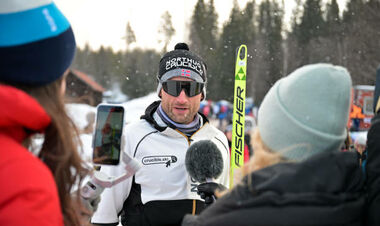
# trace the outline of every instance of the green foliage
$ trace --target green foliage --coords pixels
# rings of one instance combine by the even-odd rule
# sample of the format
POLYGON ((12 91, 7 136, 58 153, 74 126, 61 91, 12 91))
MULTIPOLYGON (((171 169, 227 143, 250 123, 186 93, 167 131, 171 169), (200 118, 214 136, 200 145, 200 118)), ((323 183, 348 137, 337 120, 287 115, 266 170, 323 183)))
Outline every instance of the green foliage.
POLYGON ((376 69, 379 65, 380 59, 380 53, 379 48, 380 44, 379 40, 380 34, 380 2, 377 0, 348 0, 347 7, 343 14, 343 32, 342 65, 347 67, 349 70, 353 79, 354 84, 375 84, 375 76, 374 76, 376 69))
MULTIPOLYGON (((217 24, 218 16, 214 6, 214 0, 198 0, 193 12, 190 23, 188 40, 190 49, 200 55, 205 61, 208 67, 208 87, 207 98, 217 101, 223 99, 231 101, 233 94, 236 47, 245 43, 248 47, 247 86, 247 97, 253 97, 256 103, 260 103, 267 91, 277 80, 301 66, 307 64, 325 62, 345 66, 350 71, 354 84, 370 85, 374 84, 374 74, 380 62, 379 40, 380 34, 380 2, 376 0, 347 0, 347 7, 341 12, 336 0, 328 0, 324 8, 320 0, 296 0, 297 5, 291 18, 291 30, 285 33, 284 29, 283 12, 284 7, 279 0, 262 0, 256 8, 255 0, 249 1, 242 10, 235 0, 229 18, 219 30, 217 24)), ((131 49, 114 53, 112 49, 102 47, 94 52, 87 44, 83 49, 78 49, 72 67, 81 70, 90 75, 105 88, 111 88, 113 83, 117 82, 122 85, 122 90, 131 98, 139 97, 155 91, 157 85, 156 77, 161 54, 153 50, 131 49)), ((165 26, 160 28, 164 35, 163 41, 167 43, 174 32, 171 25, 170 13, 164 16, 165 26)), ((135 38, 126 39, 127 46, 134 42, 135 38)), ((134 34, 132 28, 127 26, 127 34, 134 34)))
POLYGON ((164 40, 159 40, 159 42, 163 42, 164 43, 163 52, 165 52, 167 51, 167 47, 172 37, 175 33, 175 30, 173 26, 170 13, 167 10, 161 17, 161 23, 159 28, 158 31, 163 37, 161 38, 164 40))
POLYGON ((131 44, 135 42, 136 42, 136 38, 133 30, 130 24, 130 22, 128 22, 126 28, 126 35, 125 37, 127 49, 127 51, 130 45, 131 44))
POLYGON ((282 46, 283 40, 282 36, 283 28, 283 12, 282 8, 277 1, 269 0, 264 0, 259 6, 259 13, 257 21, 258 26, 257 37, 254 46, 255 50, 251 64, 255 66, 248 68, 248 72, 251 72, 251 77, 249 74, 247 81, 251 78, 250 87, 252 88, 251 95, 254 96, 257 102, 261 101, 265 94, 276 81, 283 76, 283 51, 282 46))
POLYGON ((160 55, 153 50, 149 50, 143 51, 139 49, 136 49, 131 52, 125 55, 124 58, 125 62, 124 67, 124 72, 121 76, 122 86, 122 91, 127 94, 130 98, 134 98, 143 96, 149 93, 154 92, 157 86, 157 79, 156 79, 158 72, 158 63, 160 59, 160 55))
POLYGON ((289 48, 289 52, 286 57, 293 60, 287 62, 288 67, 291 71, 302 65, 313 63, 325 62, 345 66, 350 72, 354 84, 369 85, 374 84, 374 74, 380 61, 380 52, 378 51, 380 31, 380 2, 376 0, 348 0, 345 8, 343 11, 343 17, 340 16, 340 11, 336 0, 332 0, 327 3, 322 22, 318 12, 317 16, 310 17, 305 14, 312 14, 310 10, 312 3, 316 5, 316 2, 310 0, 305 3, 303 16, 301 22, 296 23, 295 29, 288 36, 287 45, 289 48), (305 30, 313 17, 318 19, 314 23, 324 24, 324 28, 312 32, 305 30))
POLYGON ((341 19, 339 13, 339 7, 337 3, 337 0, 331 0, 331 3, 328 3, 326 7, 326 35, 335 36, 333 35, 338 35, 341 31, 341 19))
POLYGON ((119 52, 115 53, 109 48, 102 47, 97 51, 93 51, 87 47, 82 50, 78 49, 74 62, 72 66, 73 67, 90 75, 97 82, 107 89, 111 88, 113 83, 121 83, 122 91, 130 98, 134 98, 143 96, 155 91, 157 85, 156 78, 158 71, 158 63, 160 59, 160 54, 153 50, 148 50, 134 49, 133 51, 125 52, 119 52))
POLYGON ((242 44, 250 44, 254 38, 254 1, 248 2, 243 10, 240 9, 236 1, 235 2, 231 11, 229 20, 225 23, 218 43, 217 52, 217 60, 218 64, 216 77, 210 82, 217 82, 212 90, 210 97, 217 99, 224 99, 232 102, 233 94, 235 67, 235 63, 237 48, 242 44))
POLYGON ((356 20, 360 16, 364 6, 364 4, 363 0, 348 0, 347 4, 347 8, 344 12, 343 15, 343 19, 345 23, 351 23, 356 20))
POLYGON ((199 0, 196 5, 194 9, 190 26, 189 41, 190 50, 196 53, 203 58, 206 63, 207 67, 207 76, 209 82, 207 88, 209 91, 206 98, 212 98, 215 87, 213 81, 213 80, 217 78, 217 60, 218 56, 216 50, 218 30, 217 23, 218 16, 215 10, 214 4, 214 0, 210 0, 207 4, 203 0, 199 0))
POLYGON ((299 25, 298 29, 299 29, 297 34, 299 43, 305 45, 313 38, 320 36, 324 33, 324 23, 323 14, 321 8, 321 0, 306 0, 305 4, 304 5, 304 9, 303 14, 301 18, 301 22, 299 25))

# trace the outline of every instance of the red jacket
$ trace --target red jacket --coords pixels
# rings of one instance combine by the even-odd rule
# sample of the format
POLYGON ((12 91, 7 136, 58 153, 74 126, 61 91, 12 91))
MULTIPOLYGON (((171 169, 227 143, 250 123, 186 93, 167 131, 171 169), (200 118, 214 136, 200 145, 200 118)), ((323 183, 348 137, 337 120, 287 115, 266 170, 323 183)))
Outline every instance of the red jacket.
POLYGON ((22 91, 10 86, 0 85, 0 178, 1 182, 0 191, 0 225, 9 225, 50 226, 63 225, 63 219, 56 185, 52 173, 44 163, 20 144, 28 135, 26 131, 43 131, 50 122, 50 118, 37 101, 22 91))

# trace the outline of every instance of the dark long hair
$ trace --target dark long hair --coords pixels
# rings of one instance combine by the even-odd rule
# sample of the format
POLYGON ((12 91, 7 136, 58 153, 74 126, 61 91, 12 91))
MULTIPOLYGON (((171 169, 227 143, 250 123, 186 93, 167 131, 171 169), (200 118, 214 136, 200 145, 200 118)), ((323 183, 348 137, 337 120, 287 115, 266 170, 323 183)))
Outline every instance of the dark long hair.
POLYGON ((79 156, 78 148, 81 149, 81 144, 78 131, 72 121, 68 116, 65 109, 63 94, 61 92, 61 84, 66 81, 61 78, 47 85, 35 87, 36 86, 12 85, 23 90, 36 99, 51 118, 51 123, 46 129, 44 135, 44 142, 38 157, 49 167, 55 179, 59 195, 61 208, 63 215, 65 225, 75 226, 81 224, 81 220, 78 208, 83 208, 79 200, 79 189, 77 192, 76 198, 72 198, 71 193, 74 184, 79 186, 85 176, 87 175, 88 171, 84 166, 83 160, 79 156))

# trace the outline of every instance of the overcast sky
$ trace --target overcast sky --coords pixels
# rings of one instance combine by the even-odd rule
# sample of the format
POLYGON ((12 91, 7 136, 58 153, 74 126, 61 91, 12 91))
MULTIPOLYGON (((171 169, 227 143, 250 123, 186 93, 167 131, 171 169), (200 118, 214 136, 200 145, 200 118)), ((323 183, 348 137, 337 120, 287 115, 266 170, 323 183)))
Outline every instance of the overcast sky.
MULTIPOLYGON (((143 48, 152 48, 161 49, 159 42, 158 28, 161 21, 161 15, 168 10, 172 17, 172 22, 176 32, 169 47, 170 49, 178 42, 184 41, 188 37, 187 28, 197 0, 54 0, 57 5, 69 20, 72 25, 76 37, 77 45, 82 47, 88 42, 93 49, 97 49, 102 45, 106 47, 109 46, 116 50, 125 49, 125 28, 129 21, 135 33, 137 41, 134 45, 143 48)), ((215 5, 219 18, 220 27, 227 20, 233 4, 233 0, 214 0, 215 5)), ((288 20, 295 4, 293 0, 284 0, 286 11, 286 20, 288 20)), ((237 0, 241 8, 245 6, 247 0, 237 0)), ((343 8, 343 0, 338 0, 343 8)))

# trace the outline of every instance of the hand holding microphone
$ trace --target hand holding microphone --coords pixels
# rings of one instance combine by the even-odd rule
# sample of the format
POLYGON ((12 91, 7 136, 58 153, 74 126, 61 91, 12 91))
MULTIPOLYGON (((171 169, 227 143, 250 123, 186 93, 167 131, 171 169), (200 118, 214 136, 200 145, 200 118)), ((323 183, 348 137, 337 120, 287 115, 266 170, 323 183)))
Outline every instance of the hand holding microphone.
POLYGON ((222 190, 226 189, 223 185, 213 182, 213 180, 219 177, 223 171, 223 157, 215 143, 209 140, 202 140, 191 145, 187 151, 185 161, 186 168, 190 176, 197 181, 202 182, 198 186, 198 193, 205 202, 206 205, 210 205, 215 201, 215 197, 214 193, 217 188, 222 190))
POLYGON ((215 196, 215 192, 216 190, 223 191, 227 189, 226 187, 221 184, 213 182, 206 182, 198 185, 197 189, 199 194, 201 198, 205 200, 205 204, 208 205, 212 204, 216 199, 215 196))

